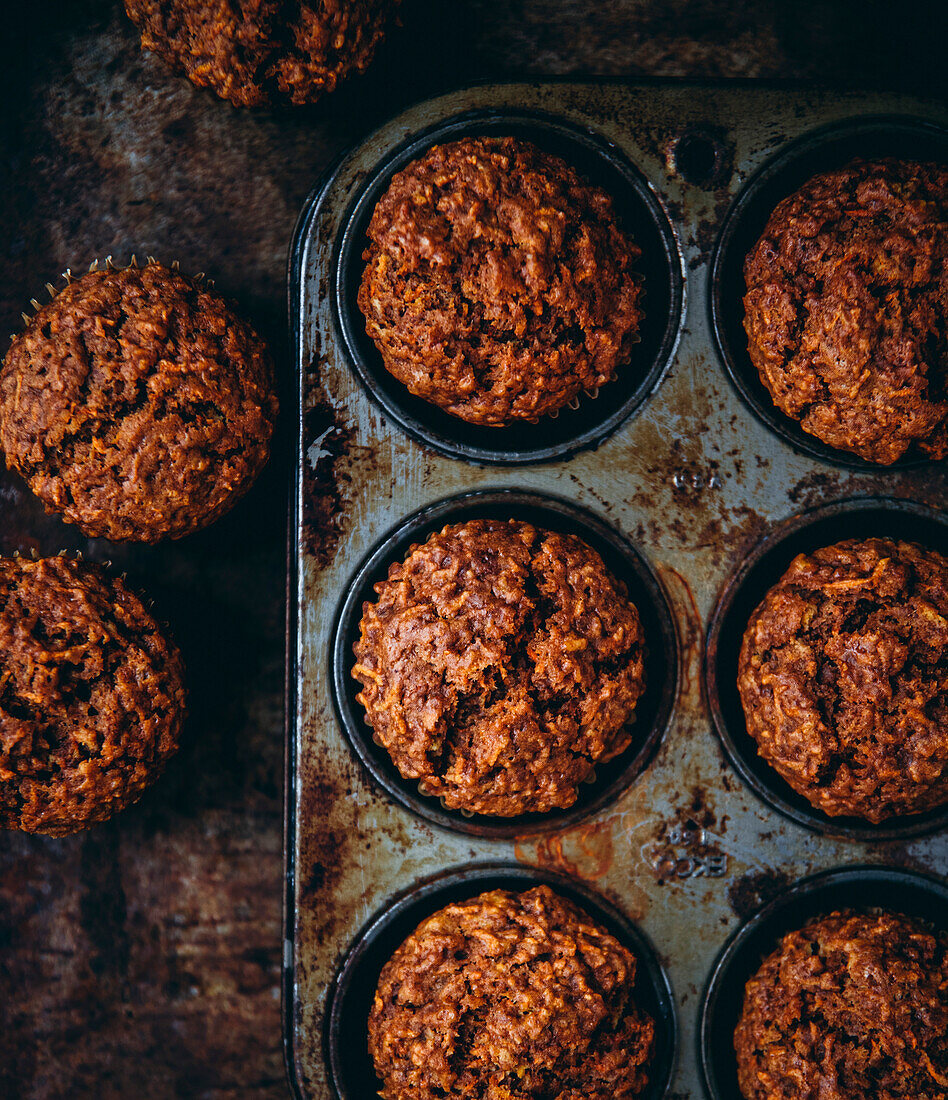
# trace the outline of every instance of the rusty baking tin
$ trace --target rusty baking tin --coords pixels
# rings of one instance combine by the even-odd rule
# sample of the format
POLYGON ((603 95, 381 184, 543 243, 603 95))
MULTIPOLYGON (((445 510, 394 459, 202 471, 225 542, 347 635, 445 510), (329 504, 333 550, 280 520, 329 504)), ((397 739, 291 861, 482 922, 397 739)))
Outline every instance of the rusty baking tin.
MULTIPOLYGON (((819 129, 786 146, 748 181, 726 216, 711 262, 711 319, 715 341, 730 380, 752 411, 775 433, 799 451, 830 463, 859 470, 878 470, 880 466, 826 444, 801 428, 798 422, 777 408, 750 359, 743 324, 744 260, 760 238, 775 206, 816 174, 841 168, 854 158, 873 159, 895 157, 948 163, 948 129, 910 117, 886 116, 852 120, 819 129)), ((911 447, 905 456, 887 469, 907 468, 926 463, 929 459, 911 447)))
POLYGON ((623 913, 596 892, 562 875, 530 869, 511 863, 478 864, 445 872, 419 884, 376 914, 358 936, 343 961, 331 989, 325 1042, 333 1087, 340 1100, 365 1100, 380 1088, 368 1052, 364 1026, 383 965, 422 921, 446 905, 475 897, 485 891, 498 889, 524 891, 544 883, 581 907, 615 936, 637 959, 634 997, 636 1004, 656 1022, 656 1045, 649 1084, 641 1100, 659 1100, 665 1094, 674 1066, 677 1048, 677 1023, 671 987, 654 948, 645 935, 623 913))
MULTIPOLYGON (((869 470, 797 448, 752 412, 722 369, 712 332, 710 258, 725 222, 748 181, 786 152, 830 133, 876 127, 880 117, 914 118, 911 130, 933 135, 932 156, 948 121, 945 105, 905 96, 735 83, 562 82, 470 87, 418 105, 369 135, 330 171, 303 210, 291 256, 290 298, 301 382, 300 459, 292 546, 287 779, 287 892, 285 958, 285 1032, 290 1081, 299 1098, 329 1100, 336 1095, 324 1044, 329 991, 360 932, 414 888, 447 868, 476 868, 499 861, 555 875, 603 896, 652 940, 674 989, 681 1039, 668 1100, 697 1100, 704 1092, 696 1049, 701 990, 727 935, 776 891, 809 874, 850 862, 884 863, 944 875, 948 870, 948 831, 889 840, 827 836, 790 819, 744 784, 715 735, 702 675, 706 632, 723 589, 767 532, 809 509, 857 497, 892 497, 937 511, 948 505, 944 466, 921 465, 869 470), (579 820, 505 836, 473 835, 429 819, 385 789, 353 751, 336 711, 330 662, 338 616, 355 574, 388 532, 443 501, 480 491, 513 492, 568 502, 634 548, 663 591, 679 637, 677 695, 666 732, 639 776, 579 820), (652 317, 679 334, 660 386, 625 420, 606 387, 589 408, 609 408, 619 419, 598 445, 532 465, 451 459, 398 410, 382 408, 374 375, 370 397, 339 329, 334 287, 351 297, 360 246, 352 222, 407 150, 424 148, 438 135, 453 136, 459 120, 501 119, 499 130, 541 115, 547 127, 592 141, 617 162, 627 162, 669 220, 684 267, 684 318, 652 317), (345 232, 351 234, 349 271, 343 279, 336 265, 345 232)), ((346 1024, 347 1042, 362 1051, 359 1023, 346 1024)), ((896 533, 908 533, 911 503, 904 504, 896 533)), ((654 244, 665 265, 667 236, 654 244)), ((645 309, 657 313, 651 291, 645 309)))
POLYGON ((682 259, 668 217, 647 182, 619 149, 593 131, 546 114, 494 109, 466 112, 424 130, 383 158, 355 197, 345 217, 335 261, 334 304, 339 330, 356 374, 369 394, 401 428, 416 439, 450 456, 484 464, 519 464, 549 461, 598 444, 640 407, 660 382, 677 342, 683 303, 682 259), (499 428, 470 424, 413 395, 387 371, 372 340, 367 336, 357 297, 364 266, 361 253, 368 243, 366 230, 375 206, 395 174, 434 145, 469 136, 518 136, 565 160, 588 181, 600 186, 613 197, 617 219, 643 250, 635 271, 642 277, 644 318, 629 362, 618 367, 616 380, 602 387, 598 398, 581 394, 577 408, 566 407, 556 416, 499 428))
POLYGON ((439 826, 476 836, 500 838, 565 828, 607 807, 639 774, 655 752, 670 717, 677 691, 678 656, 674 621, 663 590, 646 563, 626 539, 588 511, 556 497, 507 489, 469 493, 430 505, 383 535, 356 573, 347 590, 334 631, 331 674, 336 711, 357 755, 378 783, 394 799, 414 813, 439 826), (419 793, 417 782, 402 778, 385 749, 376 742, 356 696, 362 686, 352 677, 353 645, 358 638, 363 602, 375 600, 374 585, 387 576, 389 564, 405 559, 412 546, 422 542, 445 525, 486 518, 523 520, 543 529, 575 534, 599 552, 612 574, 622 581, 639 612, 646 640, 645 661, 646 690, 638 701, 631 726, 632 744, 620 756, 597 767, 593 779, 581 785, 576 804, 564 810, 506 818, 467 814, 445 807, 439 799, 419 793))
POLYGON ((743 709, 737 687, 738 658, 745 628, 752 613, 799 553, 806 553, 848 538, 893 537, 914 541, 948 556, 948 515, 905 500, 869 497, 838 502, 798 515, 779 526, 754 549, 728 583, 710 622, 706 655, 706 679, 709 705, 714 724, 735 769, 754 792, 791 820, 823 834, 857 840, 898 840, 948 827, 948 806, 921 814, 905 816, 875 825, 855 817, 832 817, 814 807, 800 795, 758 754, 756 743, 747 732, 743 709))
POLYGON ((766 958, 777 946, 782 936, 819 917, 841 909, 867 912, 884 908, 918 920, 942 932, 948 931, 948 887, 943 880, 900 869, 875 866, 857 866, 820 873, 798 882, 757 913, 733 935, 714 964, 701 1007, 698 1054, 705 1088, 711 1100, 733 1100, 740 1096, 732 1038, 741 1012, 745 985, 766 958))

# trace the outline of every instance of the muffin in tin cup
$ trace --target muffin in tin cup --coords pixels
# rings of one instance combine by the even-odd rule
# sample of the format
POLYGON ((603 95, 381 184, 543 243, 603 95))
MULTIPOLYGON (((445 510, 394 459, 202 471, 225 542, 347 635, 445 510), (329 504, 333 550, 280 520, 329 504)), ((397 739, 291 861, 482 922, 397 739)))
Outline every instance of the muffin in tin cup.
POLYGON ((765 1095, 786 1096, 804 1083, 829 1090, 838 1073, 837 1087, 845 1089, 895 1073, 928 1075, 923 1056, 910 1045, 935 1027, 948 1009, 944 994, 925 972, 945 963, 945 945, 948 941, 948 887, 943 880, 915 872, 881 866, 854 866, 817 873, 794 884, 741 925, 718 955, 706 985, 699 1018, 698 1053, 704 1088, 710 1100, 758 1099, 759 1067, 766 1067, 765 1095), (851 983, 834 976, 833 968, 847 965, 854 969, 851 983), (787 1053, 792 1061, 792 1082, 783 1075, 787 1053), (900 1009, 901 999, 911 997, 919 1016, 908 1005, 900 1009), (903 1021, 898 1033, 891 1030, 901 1011, 903 1021), (886 1009, 882 1002, 895 991, 894 1003, 886 1009), (875 1028, 871 1054, 868 1033, 875 1028))
MULTIPOLYGON (((618 149, 598 135, 568 121, 537 113, 494 110, 468 112, 422 132, 388 153, 359 190, 343 219, 333 258, 335 317, 350 363, 369 396, 409 435, 447 455, 482 464, 512 464, 551 461, 599 444, 640 407, 661 380, 677 343, 683 304, 682 260, 668 216, 646 180, 618 149), (421 263, 449 269, 464 259, 437 243, 448 229, 434 223, 429 234, 413 212, 415 190, 432 202, 446 186, 448 168, 462 189, 483 189, 481 226, 468 226, 475 240, 500 232, 493 264, 488 246, 476 272, 457 271, 458 284, 449 294, 453 302, 464 280, 498 279, 497 292, 469 287, 483 319, 463 318, 461 334, 453 305, 434 297, 426 278, 392 275, 390 248, 407 234, 394 231, 404 223, 421 263), (549 282, 549 323, 534 316, 536 305, 525 287, 510 287, 504 268, 507 247, 499 242, 515 231, 523 237, 524 263, 540 283, 549 282), (556 274, 557 249, 547 257, 544 243, 561 229, 567 231, 561 247, 577 250, 575 266, 606 272, 615 303, 604 314, 575 272, 556 274), (504 392, 477 398, 478 382, 458 357, 443 363, 446 335, 456 329, 472 355, 500 364, 504 392), (510 187, 500 163, 521 162, 532 182, 523 195, 493 197, 520 212, 500 218, 488 210, 492 193, 510 187), (550 384, 535 385, 514 351, 526 335, 541 355, 550 384), (433 312, 431 324, 404 313, 399 321, 385 304, 401 297, 407 291, 433 312), (615 249, 622 238, 640 253, 629 271, 615 249), (429 399, 416 396, 385 367, 387 361, 429 399), (536 220, 535 235, 520 219, 536 220), (367 331, 366 315, 383 352, 367 331), (500 423, 511 412, 526 418, 500 423), (481 170, 464 172, 479 158, 481 170), (558 392, 567 402, 554 409, 558 392), (441 172, 431 158, 445 161, 441 172), (581 239, 569 244, 574 229, 581 239)), ((431 218, 464 218, 447 191, 439 200, 444 210, 431 218)))
MULTIPOLYGON (((456 1023, 476 1047, 489 1040, 490 974, 551 933, 550 958, 572 942, 580 949, 567 952, 579 986, 589 983, 590 1004, 616 1002, 603 1025, 602 1046, 608 1046, 612 1032, 636 1063, 625 1068, 619 1047, 598 1062, 602 1088, 611 1076, 626 1089, 616 1094, 659 1100, 668 1087, 676 1056, 677 1024, 671 987, 651 943, 631 921, 590 887, 553 872, 504 863, 484 863, 447 871, 421 882, 394 899, 364 927, 347 952, 328 994, 326 1044, 332 1085, 339 1100, 363 1100, 378 1093, 383 1083, 376 1077, 370 1047, 378 1054, 389 1031, 384 1025, 390 1011, 411 1016, 414 1002, 408 994, 391 1003, 387 996, 401 959, 429 937, 453 939, 453 965, 464 970, 464 937, 486 922, 501 938, 481 941, 486 953, 477 968, 485 983, 480 997, 460 1001, 456 1023), (525 920, 531 932, 508 942, 502 929, 512 930, 525 920), (589 970, 583 954, 592 946, 603 965, 589 970)), ((541 1001, 551 994, 550 1011, 564 1021, 585 1010, 581 1002, 570 1006, 568 992, 559 990, 565 999, 557 1008, 556 977, 546 972, 542 953, 519 962, 533 973, 520 975, 521 986, 541 1001)), ((536 1059, 536 1069, 569 1074, 572 1042, 585 1049, 595 1031, 566 1032, 536 1059)), ((539 1041, 528 1014, 512 1009, 524 1031, 513 1020, 505 1034, 495 1036, 499 1048, 509 1048, 509 1061, 524 1055, 539 1041)), ((443 1026, 446 1040, 453 1028, 454 1010, 447 1007, 451 987, 437 986, 445 1011, 425 1034, 436 1045, 443 1026)), ((426 963, 439 964, 427 953, 425 963, 412 966, 419 1011, 424 1012, 426 963)), ((473 1051, 464 1077, 503 1071, 500 1065, 487 1065, 473 1051)), ((401 1049, 398 1027, 386 1048, 394 1057, 401 1049)), ((390 1059, 383 1054, 379 1064, 386 1067, 390 1059)), ((468 946, 477 955, 475 939, 468 946)), ((427 1065, 415 1070, 425 1076, 427 1065)))
MULTIPOLYGON (((890 498, 856 498, 809 511, 783 522, 753 550, 723 591, 709 626, 705 667, 709 703, 715 728, 735 769, 754 792, 789 819, 824 834, 859 840, 895 839, 935 831, 948 824, 948 804, 939 796, 945 780, 934 773, 913 788, 908 777, 892 777, 900 725, 897 692, 903 688, 914 699, 913 675, 937 686, 944 661, 928 651, 924 621, 898 623, 898 609, 886 611, 889 602, 909 597, 918 603, 918 615, 929 608, 937 636, 939 615, 926 596, 924 576, 913 580, 915 564, 937 571, 948 549, 948 521, 944 514, 909 501, 890 498), (804 654, 828 646, 820 658, 828 671, 858 650, 865 661, 862 699, 852 677, 837 672, 824 684, 817 669, 805 672, 804 654), (857 724, 876 721, 888 723, 869 748, 860 740, 859 755, 847 763, 846 737, 857 724), (820 719, 823 696, 836 690, 846 694, 843 725, 837 730, 829 719, 820 719), (798 735, 789 731, 786 707, 776 689, 795 692, 794 714, 799 713, 798 735), (898 680, 888 720, 882 682, 891 673, 898 680), (911 656, 914 645, 924 660, 918 669, 911 656), (846 765, 832 772, 826 770, 837 757, 846 765), (799 693, 815 693, 812 710, 799 693), (880 533, 898 531, 898 540, 880 538, 880 533), (748 728, 748 705, 754 729, 748 728)), ((919 744, 931 767, 937 766, 938 748, 919 744)), ((937 698, 929 736, 938 736, 937 698)), ((917 723, 908 723, 905 734, 915 736, 917 723)))
POLYGON ((898 470, 939 460, 944 451, 946 385, 948 333, 944 316, 938 317, 942 265, 930 257, 946 247, 944 221, 930 199, 944 188, 948 151, 948 129, 908 117, 868 117, 819 129, 788 145, 750 179, 726 215, 712 257, 709 302, 714 339, 732 385, 762 422, 797 451, 833 464, 863 470, 898 470), (928 305, 913 313, 915 299, 924 291, 928 305), (886 294, 899 300, 879 312, 886 294), (912 387, 905 395, 910 360, 912 387))
POLYGON ((563 500, 539 494, 504 490, 467 493, 432 505, 411 516, 377 543, 348 586, 334 630, 331 675, 337 712, 353 748, 379 785, 402 805, 434 823, 474 835, 502 837, 564 827, 589 815, 619 795, 651 759, 670 717, 677 690, 677 642, 674 622, 662 589, 643 560, 623 538, 592 515, 563 500), (463 774, 428 766, 426 741, 452 716, 450 698, 439 704, 438 678, 443 674, 457 684, 463 721, 487 732, 476 744, 460 743, 458 761, 471 757, 463 774), (596 766, 574 762, 561 769, 556 762, 565 725, 572 723, 596 766), (530 760, 496 760, 497 776, 481 757, 502 741, 510 746, 535 743, 530 760), (480 573, 471 591, 451 576, 466 567, 480 573), (405 707, 390 708, 386 701, 391 691, 404 695, 405 707), (457 587, 461 620, 454 624, 451 597, 457 587), (377 662, 400 663, 394 681, 377 662), (418 643, 416 671, 401 667, 414 651, 418 643), (476 603, 476 615, 464 616, 467 598, 476 603), (549 722, 556 735, 544 748, 545 730, 549 722), (588 604, 573 622, 577 601, 588 604), (572 675, 580 678, 571 694, 572 675))

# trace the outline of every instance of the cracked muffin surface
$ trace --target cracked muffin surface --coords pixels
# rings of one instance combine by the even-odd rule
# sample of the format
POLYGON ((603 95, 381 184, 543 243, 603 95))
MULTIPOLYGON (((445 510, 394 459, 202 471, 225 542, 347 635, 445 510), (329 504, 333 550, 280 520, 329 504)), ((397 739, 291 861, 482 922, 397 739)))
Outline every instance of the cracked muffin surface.
POLYGON ((752 615, 744 635, 739 659, 738 684, 748 730, 760 753, 797 792, 828 815, 851 815, 876 823, 948 804, 948 558, 916 544, 888 539, 847 540, 797 557, 752 615))
POLYGON ((611 198, 600 188, 586 183, 567 163, 526 141, 508 138, 471 138, 436 146, 395 175, 371 217, 358 303, 387 370, 415 395, 470 423, 493 427, 542 417, 609 382, 618 370, 630 370, 629 359, 641 322, 640 287, 632 267, 641 252, 617 222, 611 198))
POLYGON ((358 696, 378 742, 385 747, 402 776, 418 780, 422 793, 438 796, 452 809, 507 817, 571 806, 597 762, 613 759, 632 741, 628 727, 645 684, 644 640, 639 614, 598 553, 576 536, 546 532, 520 521, 476 520, 447 526, 390 567, 387 578, 374 585, 378 600, 364 604, 353 674, 363 686, 358 696))
POLYGON ((106 819, 138 799, 178 747, 185 704, 182 663, 177 650, 139 600, 120 579, 95 566, 63 557, 40 559, 0 558, 0 826, 56 836, 71 833, 106 819))
POLYGON ((385 1100, 626 1100, 640 1095, 647 1085, 655 1038, 655 1022, 637 1007, 633 994, 637 964, 635 956, 585 912, 544 885, 522 893, 494 890, 468 901, 448 905, 423 922, 398 949, 382 970, 368 1021, 369 1047, 385 1100))
POLYGON ((824 443, 886 466, 909 454, 941 459, 948 455, 948 167, 889 159, 855 162, 840 170, 816 176, 776 207, 761 238, 745 261, 745 322, 750 358, 777 407, 824 443))
POLYGON ((143 268, 94 270, 72 281, 34 315, 24 331, 14 339, 0 370, 0 442, 9 468, 17 469, 49 511, 59 512, 91 537, 150 542, 183 536, 216 520, 247 490, 266 462, 277 409, 273 367, 265 344, 225 301, 169 267, 151 262, 143 268))
POLYGON ((142 46, 153 51, 171 68, 184 73, 195 85, 208 87, 237 106, 258 106, 282 100, 298 105, 315 102, 349 75, 367 69, 401 0, 321 0, 317 3, 282 0, 240 0, 240 4, 222 3, 218 0, 124 0, 127 13, 142 33, 142 46))
POLYGON ((734 1037, 740 1087, 745 1100, 948 1100, 948 939, 903 916, 887 913, 865 915, 842 911, 821 917, 786 935, 746 985, 741 1016, 734 1037))

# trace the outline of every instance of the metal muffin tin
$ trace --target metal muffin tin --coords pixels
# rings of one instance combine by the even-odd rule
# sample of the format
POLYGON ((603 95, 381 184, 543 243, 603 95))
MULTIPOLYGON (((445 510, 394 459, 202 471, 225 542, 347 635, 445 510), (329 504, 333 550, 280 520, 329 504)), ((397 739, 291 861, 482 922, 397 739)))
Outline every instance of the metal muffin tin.
MULTIPOLYGON (((608 902, 653 944, 672 984, 679 1022, 677 1061, 668 1097, 703 1096, 696 1030, 703 987, 728 936, 760 905, 804 875, 844 865, 883 864, 946 876, 948 837, 942 822, 922 822, 927 835, 844 837, 816 831, 743 780, 716 735, 704 686, 705 636, 714 611, 743 563, 774 529, 806 510, 855 498, 896 498, 911 515, 943 511, 948 501, 944 466, 910 462, 891 470, 872 469, 796 438, 752 407, 731 311, 742 293, 735 256, 761 209, 751 201, 789 155, 830 133, 847 134, 846 154, 879 155, 879 134, 904 134, 910 153, 944 160, 948 117, 943 106, 907 97, 737 83, 552 83, 474 86, 417 106, 381 128, 339 161, 312 195, 301 216, 290 259, 290 319, 297 338, 301 407, 296 513, 290 536, 285 961, 285 1034, 290 1080, 298 1097, 333 1098, 340 1066, 365 1057, 365 1036, 350 1006, 371 997, 372 971, 352 964, 392 913, 425 915, 433 880, 462 897, 472 878, 513 864, 538 875, 559 875, 608 902), (387 564, 382 544, 391 537, 392 559, 446 509, 468 506, 478 491, 495 507, 504 492, 587 516, 619 546, 629 544, 674 618, 679 662, 672 718, 646 766, 567 818, 511 830, 443 816, 393 780, 353 705, 344 667, 363 591, 387 564), (360 237, 375 198, 394 170, 436 138, 508 129, 572 159, 580 171, 608 173, 654 233, 654 256, 643 256, 644 306, 657 335, 628 368, 633 376, 579 402, 584 421, 561 417, 498 441, 445 418, 435 423, 382 374, 351 310, 359 275, 360 237), (327 1019, 329 1007, 346 1001, 348 1014, 327 1019), (675 310, 677 274, 684 314, 675 310)), ((831 541, 846 536, 858 506, 838 506, 831 541)), ((666 652, 666 641, 651 637, 652 653, 666 652)), ((783 197, 775 183, 766 201, 783 197)))

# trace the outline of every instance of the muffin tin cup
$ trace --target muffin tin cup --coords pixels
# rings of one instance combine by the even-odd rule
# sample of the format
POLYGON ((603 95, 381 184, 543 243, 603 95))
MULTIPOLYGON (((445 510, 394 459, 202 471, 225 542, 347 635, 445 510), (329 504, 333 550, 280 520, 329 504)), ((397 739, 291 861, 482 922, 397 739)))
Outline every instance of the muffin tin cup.
POLYGON ((366 926, 346 954, 329 993, 325 1042, 331 1083, 337 1100, 363 1100, 376 1095, 379 1086, 368 1051, 366 1024, 381 969, 401 943, 427 918, 448 904, 472 898, 488 890, 503 889, 521 892, 545 884, 581 907, 635 955, 637 962, 634 996, 637 1005, 656 1022, 656 1043, 648 1085, 641 1100, 658 1100, 666 1094, 676 1060, 677 1023, 671 986, 655 951, 648 939, 623 913, 595 891, 565 876, 509 863, 484 863, 448 871, 418 884, 385 906, 366 926))
POLYGON ((410 516, 378 541, 349 584, 335 624, 331 654, 331 678, 336 712, 356 754, 377 783, 402 806, 433 824, 470 835, 501 839, 566 828, 605 807, 635 780, 655 753, 671 715, 677 693, 678 649, 674 620, 662 588, 643 559, 623 537, 588 512, 554 496, 511 490, 477 491, 440 501, 410 516), (445 807, 440 799, 420 793, 417 781, 402 777, 383 746, 376 742, 356 696, 362 687, 351 674, 364 601, 375 601, 374 585, 387 576, 389 565, 406 557, 412 547, 447 525, 483 518, 523 520, 543 529, 578 535, 601 555, 609 571, 624 583, 639 613, 645 637, 645 689, 636 706, 630 729, 633 743, 615 759, 597 765, 592 777, 580 785, 577 801, 566 809, 507 818, 467 813, 445 807))
POLYGON ((916 542, 948 556, 948 515, 907 500, 887 497, 866 497, 840 501, 790 518, 759 543, 727 585, 712 616, 706 645, 705 668, 708 699, 714 726, 735 769, 747 785, 768 804, 794 822, 824 835, 866 842, 904 839, 948 828, 948 806, 920 814, 891 819, 876 825, 855 817, 832 817, 815 808, 792 788, 758 752, 756 743, 748 733, 737 685, 738 659, 744 631, 752 613, 800 552, 809 552, 848 538, 887 537, 916 542))
POLYGON ((814 130, 784 148, 749 180, 732 205, 724 221, 711 259, 709 304, 712 333, 729 380, 751 411, 774 433, 798 452, 834 465, 855 470, 881 472, 904 470, 932 462, 914 447, 902 459, 888 466, 870 462, 821 441, 776 407, 749 355, 744 327, 744 260, 759 240, 776 205, 817 174, 841 168, 855 158, 900 157, 922 161, 948 163, 948 130, 925 120, 896 116, 866 117, 814 130))
POLYGON ((698 1055, 704 1088, 710 1100, 734 1100, 740 1096, 733 1036, 742 1009, 745 985, 769 954, 777 948, 781 937, 814 919, 842 909, 867 912, 881 909, 912 917, 941 932, 948 931, 948 886, 944 881, 915 872, 879 866, 854 866, 820 873, 799 881, 754 915, 732 936, 715 961, 704 993, 699 1020, 698 1055))
POLYGON ((597 446, 638 410, 660 383, 677 345, 684 305, 682 257, 670 221, 646 179, 617 148, 597 134, 551 115, 506 109, 466 111, 414 135, 384 157, 359 190, 345 214, 333 258, 333 305, 337 328, 352 368, 369 397, 409 436, 449 456, 484 465, 531 464, 563 459, 578 451, 597 446), (595 397, 582 393, 576 402, 537 422, 519 421, 500 428, 470 424, 413 395, 385 369, 381 356, 368 334, 356 300, 364 268, 362 253, 368 242, 366 233, 373 211, 395 174, 436 144, 477 136, 512 136, 530 141, 545 151, 561 157, 585 179, 611 194, 617 218, 643 252, 634 268, 643 281, 643 319, 629 361, 616 366, 616 379, 602 386, 595 397))

